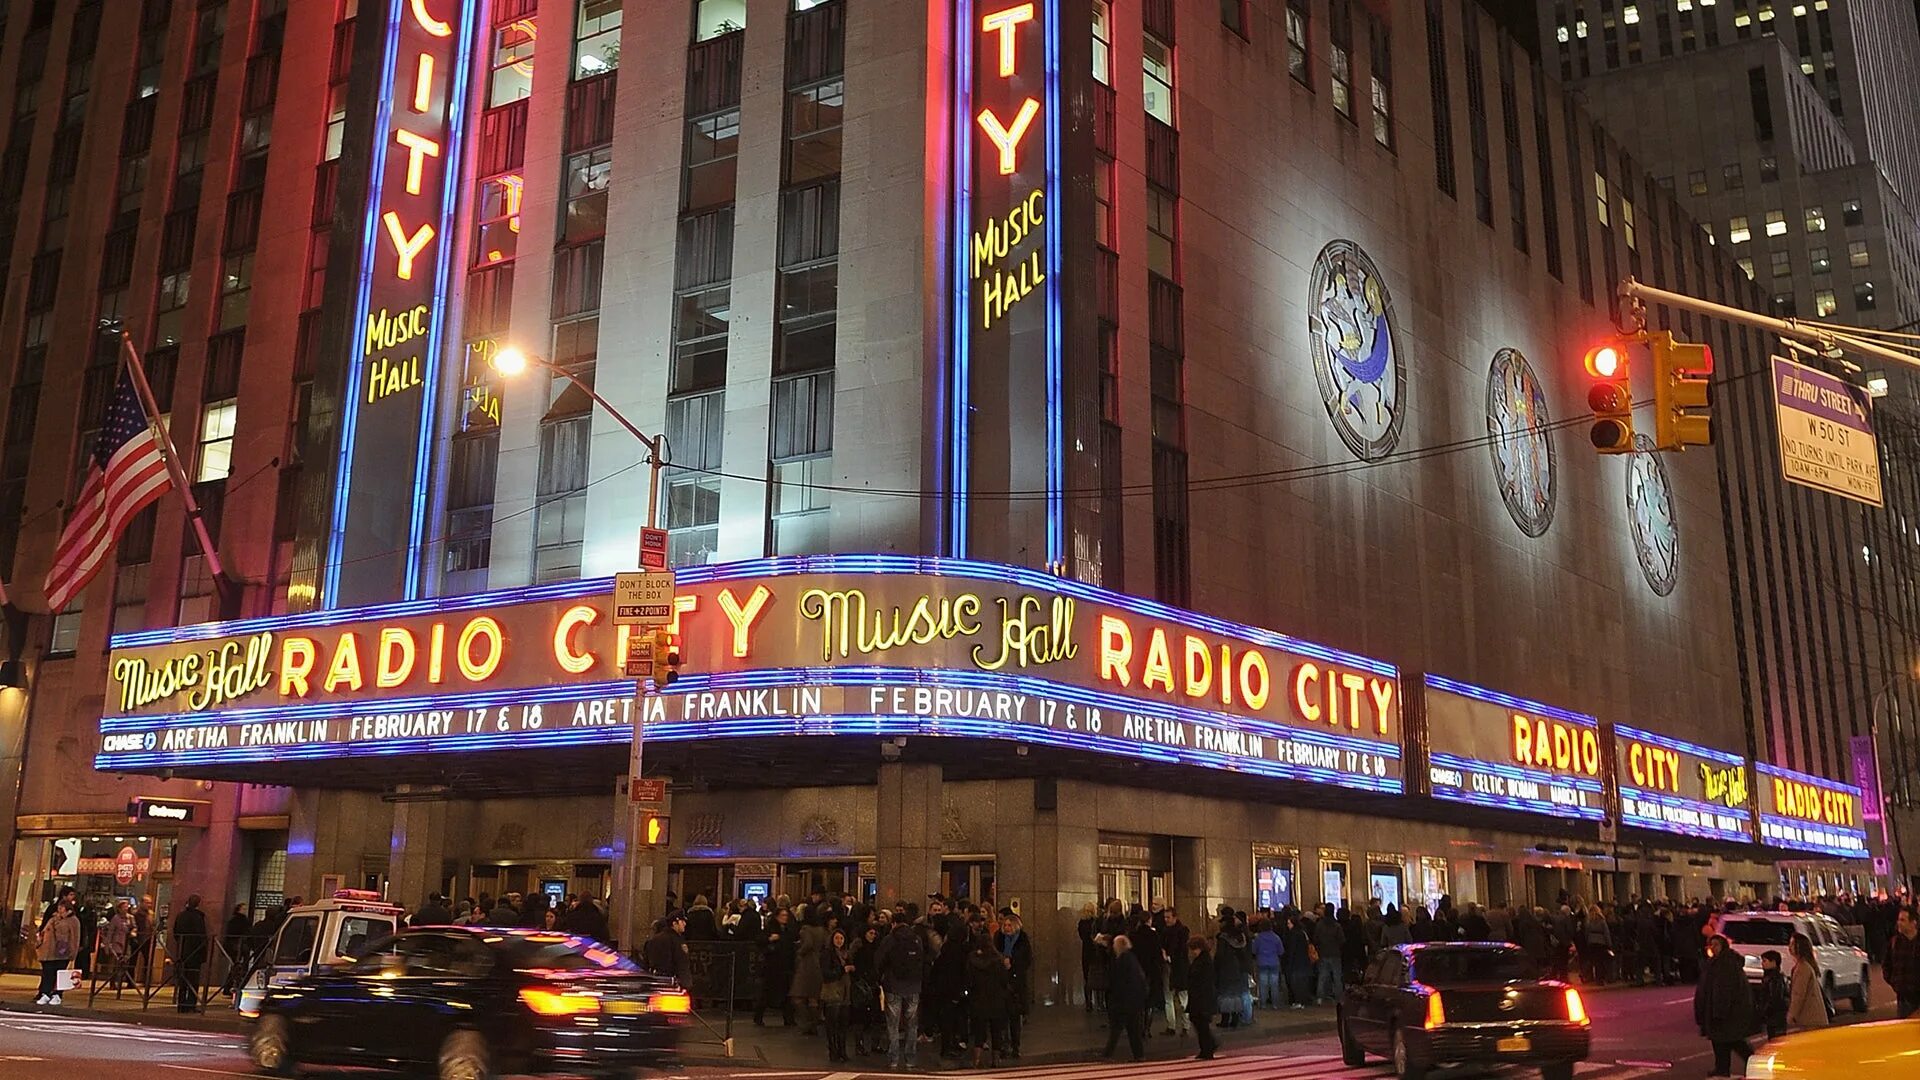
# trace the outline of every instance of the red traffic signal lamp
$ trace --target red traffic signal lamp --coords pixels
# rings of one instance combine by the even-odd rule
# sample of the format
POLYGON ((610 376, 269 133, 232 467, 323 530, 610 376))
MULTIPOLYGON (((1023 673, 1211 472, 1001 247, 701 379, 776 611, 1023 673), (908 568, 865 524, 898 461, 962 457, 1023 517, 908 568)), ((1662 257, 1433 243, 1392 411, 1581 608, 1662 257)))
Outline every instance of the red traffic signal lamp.
POLYGON ((1649 336, 1653 371, 1655 443, 1659 450, 1683 450, 1690 445, 1707 445, 1711 443, 1711 420, 1708 414, 1709 396, 1707 375, 1712 369, 1712 356, 1708 345, 1675 341, 1670 331, 1662 331, 1649 336))
POLYGON ((643 814, 639 835, 642 844, 647 847, 664 847, 670 843, 670 824, 668 816, 662 813, 647 812, 643 814))
POLYGON ((1592 381, 1588 394, 1588 403, 1594 419, 1589 438, 1597 451, 1604 454, 1630 453, 1633 449, 1632 400, 1627 348, 1639 340, 1636 335, 1609 340, 1589 350, 1584 357, 1584 366, 1592 381))

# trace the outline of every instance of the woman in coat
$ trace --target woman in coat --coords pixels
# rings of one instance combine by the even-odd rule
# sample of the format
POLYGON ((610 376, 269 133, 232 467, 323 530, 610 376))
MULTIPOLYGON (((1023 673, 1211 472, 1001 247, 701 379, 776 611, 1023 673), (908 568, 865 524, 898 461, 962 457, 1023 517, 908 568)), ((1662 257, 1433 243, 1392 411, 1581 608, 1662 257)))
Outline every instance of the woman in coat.
POLYGON ((1794 963, 1791 970, 1787 1017, 1788 1030, 1794 1031, 1827 1026, 1829 1021, 1822 985, 1823 974, 1813 950, 1810 939, 1804 933, 1795 933, 1789 944, 1794 963))
POLYGON ((820 996, 823 982, 821 963, 821 955, 827 941, 827 933, 820 914, 809 910, 805 923, 799 930, 789 991, 791 999, 802 1012, 804 1025, 802 1035, 814 1035, 818 1032, 820 996))
POLYGON ((1714 1067, 1709 1076, 1731 1076, 1732 1056, 1748 1057, 1750 1050, 1748 1039, 1758 1028, 1750 989, 1745 975, 1744 958, 1732 950, 1726 938, 1716 934, 1706 944, 1707 959, 1695 990, 1694 1007, 1696 1024, 1702 1035, 1710 1041, 1714 1055, 1714 1067))
POLYGON ((830 1063, 839 1063, 851 1061, 846 1051, 850 990, 856 967, 849 952, 846 933, 836 927, 818 951, 817 973, 821 983, 816 995, 823 1012, 830 1063))
POLYGON ((1199 934, 1191 934, 1187 942, 1188 959, 1187 970, 1187 1011, 1198 1042, 1199 1052, 1195 1060, 1212 1060, 1218 1044, 1210 1027, 1217 998, 1213 951, 1207 939, 1199 934))
POLYGON ((1085 1005, 1087 1012, 1105 1011, 1105 993, 1107 982, 1107 960, 1105 950, 1096 939, 1101 932, 1097 906, 1089 901, 1083 907, 1077 930, 1081 946, 1081 965, 1086 996, 1085 1005))
POLYGON ((1007 1042, 1007 1028, 1014 1006, 1009 959, 995 947, 989 934, 977 934, 972 939, 966 958, 966 990, 972 1060, 974 1068, 989 1067, 996 1067, 999 1047, 1007 1042))
POLYGON ((877 960, 878 942, 883 933, 880 923, 868 922, 852 950, 853 971, 849 984, 849 1020, 854 1036, 855 1053, 864 1057, 871 1051, 877 1052, 886 1042, 879 1001, 877 960))
POLYGON ((1242 998, 1248 991, 1248 980, 1251 973, 1246 963, 1248 940, 1236 922, 1223 925, 1215 941, 1214 971, 1215 1003, 1222 1020, 1222 1028, 1232 1028, 1239 1025, 1242 1009, 1242 998))
POLYGON ((35 1004, 57 1006, 63 1004, 58 982, 59 971, 77 963, 80 940, 80 926, 74 912, 73 901, 63 896, 43 921, 38 934, 38 956, 41 963, 42 975, 35 1004))
POLYGON ((780 1008, 785 1026, 793 1025, 793 1004, 788 994, 795 971, 796 935, 789 909, 779 908, 760 936, 762 963, 761 995, 756 1004, 753 1021, 756 1026, 764 1026, 764 1015, 767 1008, 776 1005, 780 1008))

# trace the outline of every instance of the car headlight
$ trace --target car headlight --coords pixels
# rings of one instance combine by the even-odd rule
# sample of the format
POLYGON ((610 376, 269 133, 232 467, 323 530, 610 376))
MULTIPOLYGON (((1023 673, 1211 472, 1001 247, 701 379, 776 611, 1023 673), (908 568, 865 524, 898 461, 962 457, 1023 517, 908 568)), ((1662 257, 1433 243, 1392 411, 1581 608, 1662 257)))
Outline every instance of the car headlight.
POLYGON ((1743 962, 1745 967, 1757 967, 1762 966, 1762 961, 1760 957, 1752 955, 1746 955, 1743 962))

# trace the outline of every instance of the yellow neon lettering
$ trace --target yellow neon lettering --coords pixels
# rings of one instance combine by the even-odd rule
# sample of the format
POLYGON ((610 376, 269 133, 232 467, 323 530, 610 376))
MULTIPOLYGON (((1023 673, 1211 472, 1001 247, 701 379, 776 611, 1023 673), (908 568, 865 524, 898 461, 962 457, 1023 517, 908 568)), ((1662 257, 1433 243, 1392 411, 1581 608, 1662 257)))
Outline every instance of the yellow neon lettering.
POLYGON ((358 640, 355 632, 349 631, 342 634, 336 648, 331 666, 322 686, 329 693, 335 692, 343 683, 349 690, 358 691, 363 687, 363 679, 358 652, 358 640))
POLYGON ((417 24, 428 33, 437 37, 448 37, 453 33, 449 23, 435 18, 426 10, 426 0, 410 0, 410 11, 417 24))
POLYGON ((280 662, 281 671, 279 691, 281 696, 307 697, 310 691, 309 676, 317 658, 314 640, 309 638, 290 636, 282 639, 280 662))
POLYGON ((735 658, 746 658, 750 652, 752 626, 764 611, 773 594, 763 585, 756 585, 744 604, 737 600, 730 588, 722 589, 719 594, 718 601, 732 628, 731 652, 735 658))
POLYGON ((1322 717, 1322 709, 1309 695, 1309 688, 1317 689, 1321 674, 1318 666, 1310 662, 1304 662, 1295 669, 1293 681, 1294 685, 1294 704, 1297 712, 1304 721, 1316 722, 1322 717))
POLYGON ((1242 700, 1248 710, 1256 713, 1265 707, 1270 697, 1271 677, 1267 663, 1263 655, 1257 650, 1250 650, 1242 655, 1239 666, 1239 689, 1242 700))
POLYGON ((999 34, 999 74, 1003 77, 1014 75, 1016 68, 1016 32, 1019 25, 1034 20, 1035 10, 1033 3, 1025 3, 986 15, 982 19, 982 29, 985 34, 999 34))
POLYGON ((427 677, 429 683, 437 685, 444 681, 443 667, 445 635, 445 623, 435 623, 430 630, 428 669, 427 677))
POLYGON ((1369 691, 1376 708, 1376 716, 1377 732, 1382 735, 1388 734, 1388 719, 1391 711, 1394 693, 1394 682, 1382 679, 1371 680, 1369 691))
POLYGON ((593 625, 598 617, 598 611, 589 605, 574 605, 563 612, 556 625, 553 638, 554 653, 558 664, 564 671, 575 674, 585 673, 593 666, 595 659, 592 653, 574 649, 572 641, 574 629, 593 625))
POLYGON ((490 616, 481 616, 469 622, 460 635, 456 650, 456 660, 462 675, 470 682, 480 683, 491 677, 497 670, 503 655, 503 632, 498 622, 490 616), (473 642, 484 638, 488 646, 484 659, 477 661, 473 659, 471 649, 473 642))
POLYGON ((396 212, 388 211, 382 217, 398 257, 396 275, 403 280, 412 280, 414 259, 433 237, 435 232, 431 224, 424 223, 409 237, 404 231, 396 212))
POLYGON ((422 52, 418 58, 412 107, 414 112, 422 114, 427 113, 431 108, 432 86, 434 67, 433 55, 422 52))
POLYGON ((681 615, 697 611, 699 602, 698 596, 689 594, 679 594, 674 597, 672 615, 671 620, 667 628, 669 634, 677 638, 681 635, 681 615))
POLYGON ((1018 149, 1040 109, 1039 101, 1028 97, 1021 107, 1010 127, 1004 125, 992 109, 983 109, 976 118, 979 125, 987 134, 999 152, 998 170, 1000 174, 1010 175, 1017 171, 1018 149))
POLYGON ((1190 634, 1184 637, 1184 694, 1190 698, 1205 697, 1211 690, 1213 678, 1212 654, 1204 642, 1190 634))
POLYGON ((1141 680, 1143 689, 1159 684, 1168 693, 1174 692, 1175 687, 1171 664, 1170 650, 1164 630, 1156 626, 1151 635, 1146 658, 1144 662, 1141 680))
POLYGON ((395 129, 395 141, 408 148, 408 163, 405 187, 409 194, 419 195, 422 190, 422 176, 425 157, 440 157, 440 146, 435 140, 404 129, 395 129))
POLYGON ((1132 637, 1130 628, 1123 620, 1111 615, 1102 615, 1100 623, 1100 651, 1099 674, 1103 680, 1118 682, 1123 688, 1130 684, 1131 677, 1129 666, 1132 650, 1132 637))
POLYGON ((415 640, 412 633, 404 628, 388 627, 380 630, 376 660, 376 687, 390 688, 399 686, 410 677, 415 663, 416 655, 415 640))

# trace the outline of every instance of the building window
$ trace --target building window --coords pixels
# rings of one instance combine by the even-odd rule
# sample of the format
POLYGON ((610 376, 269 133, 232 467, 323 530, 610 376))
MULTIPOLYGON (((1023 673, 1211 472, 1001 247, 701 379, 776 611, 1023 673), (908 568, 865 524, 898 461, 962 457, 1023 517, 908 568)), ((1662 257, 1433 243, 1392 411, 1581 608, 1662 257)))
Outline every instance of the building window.
POLYGON ((1484 69, 1478 30, 1478 6, 1471 1, 1462 5, 1465 64, 1464 71, 1470 127, 1476 217, 1481 223, 1491 227, 1493 223, 1493 206, 1491 188, 1491 168, 1484 69))
POLYGON ((1632 203, 1623 198, 1620 209, 1623 238, 1629 251, 1637 251, 1637 241, 1635 211, 1632 203))
POLYGON ((1875 288, 1872 282, 1863 282, 1854 287, 1854 300, 1856 309, 1862 311, 1872 310, 1876 308, 1875 288))
POLYGON ((608 196, 611 173, 612 147, 606 146, 570 156, 567 162, 566 197, 562 243, 580 243, 606 235, 608 196))
POLYGON ((692 39, 697 43, 744 29, 747 21, 747 0, 698 0, 695 9, 695 21, 692 39))
POLYGON ((1836 311, 1837 307, 1834 290, 1830 289, 1815 290, 1815 310, 1817 318, 1831 316, 1836 311))
POLYGON ((1102 247, 1108 250, 1114 250, 1114 197, 1115 169, 1113 161, 1103 155, 1096 155, 1094 184, 1096 241, 1102 247))
POLYGON ((776 358, 777 371, 785 372, 807 371, 830 366, 834 363, 837 313, 837 261, 829 261, 818 265, 780 271, 779 279, 779 324, 777 329, 776 358))
POLYGON ((1805 212, 1805 225, 1807 232, 1812 233, 1826 231, 1826 222, 1822 206, 1809 206, 1805 212))
POLYGON ((1331 0, 1329 23, 1330 44, 1329 61, 1329 79, 1332 103, 1339 113, 1350 120, 1354 119, 1351 84, 1352 20, 1349 0, 1331 0))
POLYGON ((1247 0, 1220 0, 1222 24, 1243 38, 1247 36, 1247 0))
POLYGON ((1092 0, 1092 71, 1095 78, 1104 84, 1111 86, 1111 10, 1109 0, 1092 0))
POLYGON ((1151 34, 1143 34, 1142 57, 1144 76, 1144 108, 1147 113, 1170 127, 1175 127, 1175 111, 1173 98, 1174 62, 1173 48, 1151 34))
POLYGON ((1793 293, 1773 294, 1770 300, 1769 308, 1770 314, 1778 318, 1787 318, 1794 317, 1797 313, 1797 304, 1793 293))
POLYGON ((836 176, 841 172, 842 152, 842 122, 844 107, 844 78, 835 78, 814 85, 790 91, 787 98, 788 108, 787 125, 788 137, 785 166, 787 184, 799 185, 836 176))
POLYGON ((1308 44, 1310 19, 1308 0, 1287 0, 1285 16, 1288 70, 1292 77, 1312 89, 1308 44))
MULTIPOLYGON (((145 628, 146 603, 151 562, 141 561, 118 566, 114 577, 114 603, 111 632, 116 633, 145 628)), ((147 518, 147 533, 152 532, 152 518, 147 518)))
POLYGON ((1178 199, 1150 182, 1147 186, 1147 227, 1148 269, 1170 281, 1177 280, 1178 199))
POLYGON ((1785 235, 1787 231, 1787 225, 1783 211, 1773 210, 1766 213, 1765 234, 1770 237, 1776 237, 1785 235))
POLYGON ((1392 118, 1392 78, 1390 33, 1385 21, 1369 18, 1368 23, 1370 34, 1370 75, 1373 135, 1376 142, 1389 150, 1393 149, 1392 118))
POLYGON ((226 479, 231 473, 232 447, 237 409, 237 399, 228 398, 207 403, 203 408, 197 443, 195 482, 202 483, 226 479))
POLYGON ((494 28, 487 106, 492 108, 530 97, 534 54, 537 31, 535 18, 530 15, 494 28))
POLYGON ((1705 196, 1708 192, 1707 174, 1703 171, 1690 171, 1687 178, 1689 193, 1694 196, 1705 196))
POLYGON ((161 277, 159 282, 154 323, 154 347, 178 344, 181 340, 185 324, 185 311, 191 292, 191 273, 184 270, 161 277))
POLYGON ((1746 243, 1750 238, 1750 230, 1747 217, 1743 216, 1735 216, 1730 219, 1729 232, 1729 242, 1735 245, 1746 243))
POLYGON ((84 612, 81 606, 82 597, 76 595, 64 610, 54 614, 48 648, 48 655, 70 655, 76 651, 84 612))
POLYGON ((833 478, 832 447, 834 373, 830 370, 773 383, 770 464, 772 482, 769 491, 769 555, 819 554, 829 549, 828 516, 833 478))
POLYGON ((575 32, 574 79, 586 79, 618 68, 620 46, 619 33, 622 20, 622 0, 579 0, 575 32))
POLYGON ((499 445, 499 435, 497 429, 455 436, 450 442, 448 461, 448 517, 444 567, 450 589, 461 583, 451 575, 475 574, 470 583, 478 589, 485 589, 484 572, 489 568, 499 445))
POLYGON ((676 248, 676 313, 670 392, 678 394, 718 388, 725 384, 730 323, 730 285, 733 248, 733 217, 731 208, 681 220, 676 248))
MULTIPOLYGON (((1830 272, 1831 264, 1829 250, 1826 246, 1810 246, 1809 251, 1809 265, 1813 274, 1824 274, 1830 272)), ((1785 253, 1774 253, 1779 256, 1785 253)))
POLYGON ((1596 171, 1594 178, 1596 221, 1603 227, 1611 227, 1611 212, 1608 183, 1605 177, 1596 171))
POLYGON ((213 581, 203 553, 185 555, 182 561, 174 625, 191 625, 211 621, 214 616, 214 594, 213 581))
POLYGON ((724 426, 724 390, 674 399, 667 401, 666 426, 669 456, 676 466, 667 473, 665 518, 669 534, 669 559, 674 566, 705 565, 716 558, 720 509, 720 479, 724 426))
POLYGON ((1759 166, 1760 179, 1762 183, 1777 182, 1779 170, 1777 157, 1771 156, 1764 156, 1760 159, 1759 166))
POLYGON ((1754 280, 1755 276, 1755 270, 1752 258, 1743 257, 1736 260, 1736 264, 1748 280, 1754 280))
POLYGON ((231 330, 245 325, 248 321, 251 293, 251 275, 254 257, 252 252, 227 256, 223 259, 218 331, 231 330))
POLYGON ((1744 184, 1742 166, 1738 163, 1734 163, 1723 166, 1723 185, 1725 189, 1730 191, 1743 189, 1744 184))
POLYGON ((1786 277, 1791 276, 1792 272, 1790 253, 1781 249, 1769 252, 1773 277, 1786 277))
POLYGON ((591 416, 585 413, 546 422, 541 425, 537 482, 538 500, 536 504, 534 578, 536 583, 569 580, 579 577, 585 524, 591 416))
POLYGON ((347 110, 347 85, 343 83, 331 86, 328 91, 329 106, 322 160, 333 161, 340 157, 343 144, 347 110))
POLYGON ((1450 98, 1450 76, 1444 32, 1444 17, 1439 0, 1426 0, 1426 22, 1430 80, 1430 95, 1434 134, 1436 185, 1441 192, 1451 198, 1457 198, 1457 189, 1450 98))
POLYGON ((1849 265, 1854 268, 1865 268, 1870 266, 1871 260, 1867 241, 1850 241, 1848 245, 1848 253, 1849 265))
POLYGON ((520 210, 525 178, 517 173, 509 173, 480 181, 478 203, 475 216, 478 224, 477 241, 474 253, 476 266, 488 266, 513 260, 517 254, 517 242, 521 227, 520 210))
POLYGON ((1862 202, 1856 198, 1843 203, 1843 223, 1847 226, 1859 226, 1865 223, 1862 202))
POLYGON ((736 108, 688 121, 683 209, 690 212, 713 208, 733 201, 737 174, 740 110, 736 108))

